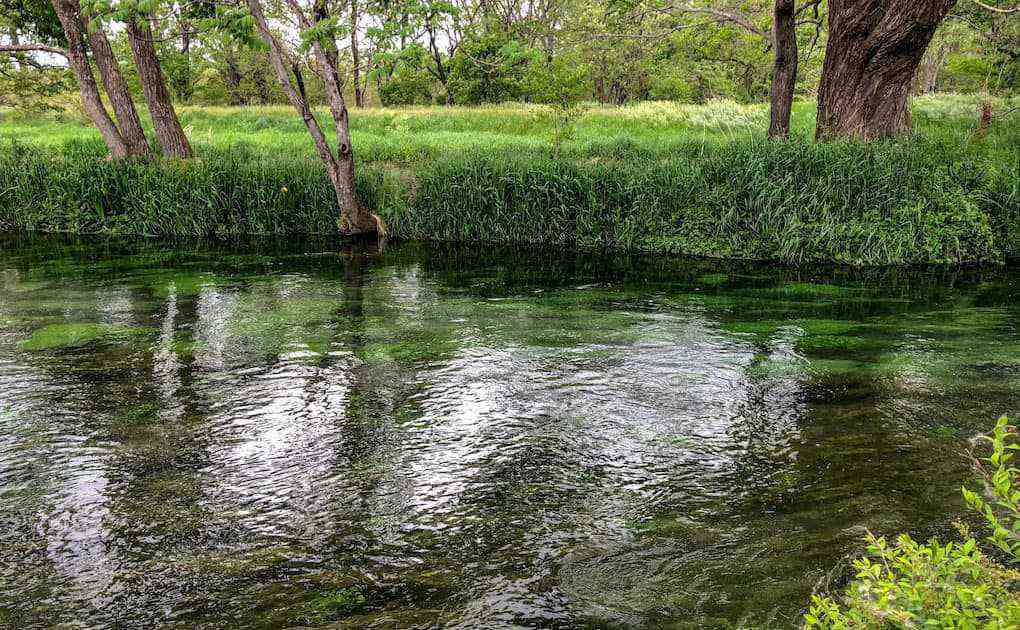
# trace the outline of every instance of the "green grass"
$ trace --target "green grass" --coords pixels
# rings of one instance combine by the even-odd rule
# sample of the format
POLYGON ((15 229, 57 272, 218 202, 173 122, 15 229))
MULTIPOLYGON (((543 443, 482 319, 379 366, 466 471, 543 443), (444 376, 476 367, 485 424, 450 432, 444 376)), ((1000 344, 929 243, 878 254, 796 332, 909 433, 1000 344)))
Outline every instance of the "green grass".
MULTIPOLYGON (((792 262, 825 261, 855 264, 989 262, 1020 255, 1020 126, 1010 119, 999 120, 984 139, 975 136, 976 97, 940 96, 914 102, 915 138, 864 145, 852 142, 815 145, 810 141, 814 104, 798 103, 793 117, 794 138, 781 144, 764 141, 768 109, 720 101, 705 106, 647 103, 621 108, 588 107, 565 133, 553 108, 520 104, 472 108, 377 109, 353 112, 352 129, 362 199, 386 219, 393 234, 400 238, 538 243, 792 262)), ((180 114, 200 157, 186 163, 163 161, 115 165, 102 160, 103 148, 92 128, 71 117, 30 121, 9 113, 0 120, 0 222, 8 227, 55 231, 170 235, 328 233, 337 231, 335 200, 301 121, 287 108, 184 108, 180 114)))

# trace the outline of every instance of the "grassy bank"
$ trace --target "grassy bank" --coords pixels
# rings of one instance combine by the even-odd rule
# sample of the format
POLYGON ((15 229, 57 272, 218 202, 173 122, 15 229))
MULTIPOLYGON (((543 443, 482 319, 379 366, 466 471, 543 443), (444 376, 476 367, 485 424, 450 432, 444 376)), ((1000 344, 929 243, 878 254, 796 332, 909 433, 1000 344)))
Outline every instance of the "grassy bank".
MULTIPOLYGON (((795 138, 776 144, 765 142, 766 108, 719 103, 699 107, 661 104, 564 112, 533 105, 462 109, 373 110, 354 113, 352 132, 360 164, 359 189, 367 204, 382 214, 396 237, 450 240, 520 241, 791 262, 824 261, 858 264, 997 261, 1020 254, 1020 174, 1016 146, 1020 146, 1020 126, 1003 119, 982 139, 973 134, 977 102, 964 97, 920 98, 914 105, 917 138, 907 142, 813 144, 808 140, 814 114, 811 104, 799 104, 794 117, 795 138)), ((0 218, 6 227, 56 231, 194 235, 254 233, 328 233, 336 230, 336 204, 300 121, 284 108, 185 109, 182 115, 201 157, 193 161, 114 164, 102 161, 103 147, 89 128, 69 118, 43 121, 7 117, 0 122, 0 218)))

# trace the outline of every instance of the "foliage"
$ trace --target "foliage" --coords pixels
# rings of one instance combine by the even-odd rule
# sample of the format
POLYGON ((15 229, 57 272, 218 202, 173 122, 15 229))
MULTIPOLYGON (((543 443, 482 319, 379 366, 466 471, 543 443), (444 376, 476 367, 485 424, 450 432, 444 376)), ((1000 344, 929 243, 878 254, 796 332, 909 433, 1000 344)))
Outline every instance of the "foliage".
POLYGON ((992 444, 992 453, 978 466, 988 499, 964 487, 963 492, 966 503, 983 517, 993 532, 988 539, 1003 553, 1005 565, 984 554, 963 525, 964 542, 942 544, 936 539, 922 545, 907 535, 900 535, 894 545, 869 533, 867 556, 855 561, 856 577, 847 590, 842 605, 830 598, 816 596, 805 618, 806 628, 882 628, 886 627, 1011 628, 1020 623, 1020 594, 1015 590, 1020 573, 1014 568, 1020 561, 1020 471, 1010 463, 1020 446, 1016 441, 1016 431, 1003 416, 998 422, 992 434, 981 438, 992 444))
MULTIPOLYGON (((727 0, 669 3, 662 0, 617 0, 490 3, 477 0, 386 0, 335 6, 313 26, 286 41, 296 62, 307 66, 311 42, 343 41, 350 36, 350 7, 357 7, 361 38, 359 53, 371 101, 390 107, 439 101, 466 104, 495 103, 515 100, 544 103, 580 102, 590 99, 616 104, 660 99, 699 104, 722 98, 756 104, 767 100, 774 56, 770 38, 773 2, 762 0, 727 0)), ((178 100, 204 104, 287 103, 271 78, 263 44, 254 33, 252 18, 243 5, 204 2, 176 4, 152 0, 90 0, 82 5, 105 22, 130 20, 136 15, 159 17, 151 22, 164 71, 178 100)), ((982 9, 974 3, 960 3, 940 27, 923 63, 926 79, 916 86, 920 93, 935 90, 1010 95, 1020 86, 1020 19, 982 9)), ((48 0, 0 0, 0 33, 36 43, 62 45, 63 33, 48 0)), ((816 93, 827 38, 825 4, 805 4, 798 15, 800 51, 796 92, 806 97, 816 93)), ((107 30, 123 69, 132 74, 133 64, 120 27, 107 30)), ((322 80, 308 67, 303 77, 312 103, 325 104, 322 80)), ((353 55, 341 45, 340 68, 348 76, 353 73, 353 55)), ((285 6, 270 11, 274 25, 288 32, 285 6)), ((141 98, 138 81, 131 81, 132 90, 141 98)), ((17 80, 27 87, 34 81, 22 76, 17 80)), ((352 81, 344 88, 353 93, 352 81)))
MULTIPOLYGON (((1020 207, 1012 145, 1017 130, 997 122, 982 142, 969 142, 976 102, 925 98, 914 106, 920 136, 908 142, 813 144, 803 138, 812 122, 810 106, 798 105, 794 118, 796 138, 767 145, 757 139, 767 121, 762 109, 725 102, 700 107, 649 103, 624 108, 523 106, 354 111, 351 122, 360 192, 366 204, 384 215, 394 236, 406 238, 544 243, 709 256, 779 260, 788 262, 835 261, 853 265, 995 261, 1017 254, 1015 236, 1020 207)), ((102 160, 104 149, 87 127, 10 119, 0 129, 22 140, 0 147, 0 221, 10 227, 54 231, 180 235, 259 233, 335 233, 335 199, 299 122, 287 110, 274 108, 221 109, 181 108, 200 157, 187 163, 168 161, 113 163, 102 160)))
POLYGON ((1020 562, 1020 471, 1012 463, 1020 445, 1016 438, 1016 428, 1008 424, 1004 416, 998 422, 992 434, 980 438, 991 444, 992 452, 990 456, 977 464, 984 482, 984 496, 964 487, 963 494, 969 507, 983 516, 991 531, 988 540, 1015 562, 1020 562))
POLYGON ((403 72, 386 82, 380 91, 380 97, 382 104, 388 107, 403 105, 424 105, 431 104, 433 99, 431 90, 432 82, 426 73, 420 72, 403 72))
POLYGON ((523 89, 524 70, 533 57, 533 51, 523 48, 520 43, 499 33, 483 33, 462 43, 452 62, 448 88, 456 105, 471 105, 485 103, 496 103, 515 100, 521 96, 523 89))

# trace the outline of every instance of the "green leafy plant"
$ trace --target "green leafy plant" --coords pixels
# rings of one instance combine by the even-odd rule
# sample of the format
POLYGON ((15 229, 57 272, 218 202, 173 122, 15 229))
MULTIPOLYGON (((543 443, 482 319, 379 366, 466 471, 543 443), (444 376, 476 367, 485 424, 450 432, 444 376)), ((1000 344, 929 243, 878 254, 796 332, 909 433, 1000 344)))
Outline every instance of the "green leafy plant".
POLYGON ((1016 628, 1020 623, 1020 594, 1016 589, 1020 574, 1015 567, 1020 561, 1020 492, 1017 488, 1019 471, 1010 464, 1017 449, 1016 430, 1003 416, 990 435, 980 438, 993 446, 991 456, 976 461, 976 467, 985 485, 984 495, 964 488, 963 493, 968 505, 983 516, 993 532, 987 539, 1006 555, 1001 561, 986 555, 964 525, 959 526, 965 542, 941 544, 937 539, 922 544, 903 534, 893 543, 869 533, 866 556, 854 562, 857 573, 840 603, 829 597, 814 596, 805 620, 805 628, 854 628, 1016 628))

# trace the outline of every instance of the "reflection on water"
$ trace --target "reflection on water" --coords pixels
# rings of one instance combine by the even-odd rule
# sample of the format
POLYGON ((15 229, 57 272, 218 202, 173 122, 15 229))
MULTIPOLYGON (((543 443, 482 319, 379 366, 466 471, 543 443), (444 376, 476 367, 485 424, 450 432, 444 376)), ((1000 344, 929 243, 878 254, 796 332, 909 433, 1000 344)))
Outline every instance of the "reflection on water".
POLYGON ((962 446, 1000 414, 1020 412, 1020 275, 1013 271, 803 272, 733 265, 403 244, 380 252, 325 243, 190 246, 7 236, 0 246, 0 625, 35 629, 66 622, 87 627, 702 627, 750 623, 792 626, 814 587, 838 583, 864 529, 943 534, 962 513, 957 490, 969 473, 962 446))

